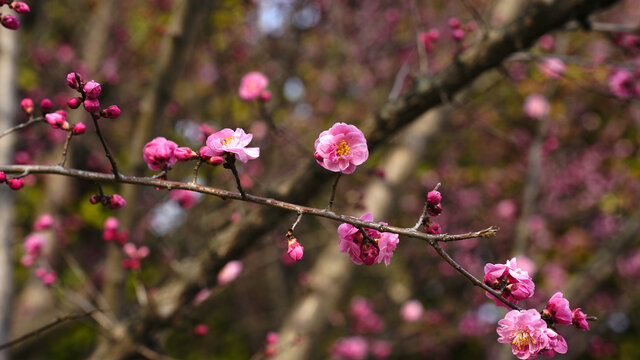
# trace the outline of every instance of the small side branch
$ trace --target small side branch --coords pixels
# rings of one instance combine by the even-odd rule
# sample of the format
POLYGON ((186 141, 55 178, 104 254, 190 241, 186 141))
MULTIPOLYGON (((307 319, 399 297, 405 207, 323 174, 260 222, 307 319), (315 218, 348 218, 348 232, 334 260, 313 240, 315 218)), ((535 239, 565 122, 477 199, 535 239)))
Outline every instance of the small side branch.
POLYGON ((334 182, 332 186, 332 189, 328 207, 328 211, 331 212, 332 210, 333 205, 337 186, 342 174, 343 173, 339 172, 338 173, 334 182))
POLYGON ((112 167, 112 171, 116 180, 118 180, 120 176, 118 170, 116 163, 111 154, 107 146, 103 136, 100 129, 98 122, 99 117, 92 113, 91 115, 95 128, 97 134, 100 140, 105 152, 105 154, 109 161, 112 167))
POLYGON ((15 126, 6 130, 5 130, 1 133, 0 134, 0 138, 1 138, 14 132, 24 128, 35 124, 38 123, 44 122, 44 117, 38 117, 29 120, 26 122, 15 126))

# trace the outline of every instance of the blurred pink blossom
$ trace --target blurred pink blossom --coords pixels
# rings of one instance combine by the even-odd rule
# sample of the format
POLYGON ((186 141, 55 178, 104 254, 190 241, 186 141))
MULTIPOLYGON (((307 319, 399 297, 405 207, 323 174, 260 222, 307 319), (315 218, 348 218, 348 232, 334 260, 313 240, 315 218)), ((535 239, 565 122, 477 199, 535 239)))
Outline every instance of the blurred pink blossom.
POLYGON ((564 63, 561 59, 557 58, 544 58, 541 63, 538 64, 539 69, 544 76, 550 79, 557 79, 563 76, 566 71, 566 67, 564 63))
POLYGON ((388 341, 380 340, 376 340, 378 341, 373 341, 371 344, 371 355, 376 359, 384 359, 390 356, 391 352, 391 345, 388 341))
POLYGON ((625 69, 618 68, 612 71, 608 79, 608 86, 611 92, 615 95, 621 98, 629 98, 637 95, 640 89, 631 72, 625 69))
POLYGON ((526 116, 533 119, 541 119, 549 114, 550 109, 550 105, 545 97, 539 94, 533 94, 528 96, 525 100, 523 107, 523 111, 526 116))
POLYGON ((555 46, 555 42, 554 37, 548 34, 545 34, 538 39, 538 44, 543 50, 548 51, 552 51, 555 46))
POLYGON ((369 349, 367 341, 361 337, 357 336, 355 337, 341 338, 334 343, 331 347, 330 352, 332 357, 337 360, 362 360, 366 359, 369 349))
POLYGON ((43 236, 37 233, 30 233, 25 239, 23 243, 24 248, 26 253, 30 255, 35 257, 39 256, 44 246, 46 240, 43 236))
POLYGON ((55 221, 52 215, 48 214, 43 214, 34 222, 33 226, 34 230, 38 231, 45 230, 51 228, 54 224, 55 221))
POLYGON ((401 316, 404 321, 409 323, 416 322, 420 320, 424 314, 424 308, 420 301, 413 299, 415 300, 410 300, 404 303, 401 308, 400 313, 401 316))
POLYGON ((227 263, 219 272, 217 276, 217 280, 220 285, 224 285, 229 283, 235 280, 240 274, 242 272, 243 266, 241 262, 237 260, 235 260, 227 263))
POLYGON ((248 73, 241 79, 241 83, 239 88, 238 93, 241 99, 248 101, 255 100, 259 98, 261 94, 266 88, 269 82, 267 77, 263 74, 259 72, 254 71, 248 73))

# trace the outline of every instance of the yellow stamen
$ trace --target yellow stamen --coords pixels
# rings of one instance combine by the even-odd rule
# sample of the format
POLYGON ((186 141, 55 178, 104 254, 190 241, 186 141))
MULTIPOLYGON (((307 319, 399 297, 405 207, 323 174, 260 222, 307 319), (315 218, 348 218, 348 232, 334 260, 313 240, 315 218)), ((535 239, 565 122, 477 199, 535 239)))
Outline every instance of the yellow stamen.
POLYGON ((235 137, 233 136, 231 136, 227 138, 222 140, 221 142, 223 146, 226 146, 234 140, 235 140, 235 137))
POLYGON ((528 332, 524 331, 520 331, 513 337, 512 344, 517 346, 520 349, 531 344, 535 344, 535 340, 530 336, 528 332))
POLYGON ((347 144, 345 140, 343 140, 338 144, 338 148, 336 151, 336 155, 343 157, 350 154, 350 148, 347 144))

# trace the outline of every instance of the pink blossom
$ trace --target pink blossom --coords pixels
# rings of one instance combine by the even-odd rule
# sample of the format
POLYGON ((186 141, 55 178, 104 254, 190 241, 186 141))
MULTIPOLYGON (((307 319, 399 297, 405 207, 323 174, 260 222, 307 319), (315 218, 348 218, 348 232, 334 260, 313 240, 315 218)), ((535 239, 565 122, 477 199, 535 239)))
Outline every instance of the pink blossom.
POLYGON ((16 12, 22 14, 28 13, 30 12, 30 8, 29 7, 26 3, 17 1, 14 1, 11 5, 16 12))
POLYGON ((254 71, 248 73, 241 79, 241 83, 239 88, 238 93, 241 99, 248 101, 255 100, 259 98, 261 94, 266 88, 269 82, 267 77, 263 74, 259 72, 254 71))
POLYGON ((590 330, 589 325, 586 319, 586 315, 585 313, 581 311, 581 308, 577 308, 572 311, 572 324, 579 329, 584 330, 590 330))
POLYGON ((199 305, 205 301, 211 296, 212 292, 209 288, 205 288, 201 289, 194 297, 193 302, 194 307, 199 305))
POLYGON ((550 106, 546 98, 539 94, 532 94, 526 98, 523 106, 523 110, 524 114, 530 118, 535 119, 541 119, 546 116, 547 116, 550 110, 550 106))
POLYGON ((621 98, 627 98, 632 97, 638 94, 638 87, 634 78, 630 71, 623 69, 618 68, 613 70, 608 79, 608 86, 611 92, 615 95, 621 98))
POLYGON ((80 105, 82 102, 81 98, 77 97, 72 97, 67 100, 67 106, 72 109, 77 109, 80 105))
POLYGON ((150 251, 148 247, 146 246, 142 246, 138 248, 132 243, 127 243, 123 245, 123 251, 129 258, 137 260, 141 260, 145 258, 149 255, 150 251))
POLYGON ((379 315, 374 312, 372 303, 368 300, 362 297, 354 297, 351 302, 349 313, 352 319, 352 328, 355 333, 378 333, 382 331, 384 327, 384 321, 379 315))
POLYGON ((259 98, 261 101, 266 102, 270 101, 272 97, 272 93, 269 90, 265 90, 261 92, 259 98))
POLYGON ((235 280, 240 274, 242 272, 243 266, 241 262, 237 260, 235 260, 227 263, 219 272, 217 276, 217 280, 220 285, 224 285, 229 283, 235 280))
POLYGON ((197 157, 197 155, 191 148, 187 147, 179 147, 174 150, 174 154, 175 158, 179 161, 187 161, 191 160, 196 157, 197 157))
POLYGON ((260 154, 260 149, 257 147, 246 147, 251 141, 254 135, 250 134, 246 134, 243 129, 239 128, 234 131, 228 128, 225 128, 209 136, 206 141, 206 148, 201 149, 201 152, 207 157, 222 156, 226 153, 234 154, 241 162, 245 163, 249 160, 258 158, 260 154))
POLYGON ((50 126, 55 129, 58 129, 63 127, 66 121, 66 116, 60 115, 62 114, 55 112, 57 113, 48 113, 45 115, 45 119, 50 126))
POLYGON ((199 324, 194 327, 194 334, 199 336, 203 336, 208 334, 209 330, 208 326, 205 324, 199 324))
POLYGON ((20 105, 21 109, 28 115, 30 115, 33 113, 34 109, 34 103, 32 99, 30 98, 25 98, 21 100, 20 105))
POLYGON ((425 228, 425 232, 428 234, 437 235, 442 233, 442 231, 441 227, 439 223, 434 221, 430 221, 426 224, 425 228))
POLYGON ((371 352, 372 356, 376 359, 384 359, 390 356, 391 352, 391 344, 387 341, 382 340, 378 340, 371 343, 371 352))
POLYGON ((83 80, 82 76, 78 73, 72 72, 68 74, 67 75, 66 80, 69 87, 73 89, 77 89, 79 85, 77 81, 76 76, 80 79, 80 82, 84 81, 83 80))
MULTIPOLYGON (((53 106, 53 104, 51 100, 47 98, 45 98, 41 101, 40 105, 41 111, 44 113, 50 112, 52 110, 53 106)), ((65 117, 66 119, 66 114, 65 117)))
POLYGON ((358 336, 354 337, 342 338, 336 341, 331 347, 330 353, 333 358, 339 360, 362 360, 366 359, 369 350, 367 341, 363 338, 358 336))
POLYGON ((121 111, 118 106, 114 105, 112 105, 101 111, 101 116, 105 118, 115 119, 119 117, 121 113, 121 111))
POLYGON ((457 29, 461 27, 461 23, 459 19, 455 17, 453 17, 449 19, 448 22, 449 27, 453 29, 457 29))
POLYGON ((548 51, 552 51, 555 46, 555 42, 554 37, 548 34, 545 34, 538 39, 538 44, 543 50, 548 51))
POLYGON ((328 130, 321 132, 314 144, 315 151, 314 155, 318 163, 326 169, 335 172, 341 172, 345 174, 350 174, 354 172, 357 166, 363 163, 367 160, 369 154, 365 138, 362 132, 356 126, 343 123, 336 123, 328 130))
POLYGON ((497 342, 504 343, 510 343, 512 347, 512 353, 520 359, 533 359, 537 357, 539 352, 544 350, 550 344, 546 323, 535 309, 531 309, 522 311, 514 310, 507 313, 503 319, 497 323, 501 326, 497 328, 497 332, 500 336, 497 342))
POLYGON ((86 127, 83 123, 79 122, 80 123, 75 124, 72 131, 74 135, 80 135, 85 133, 86 129, 86 127))
POLYGON ((34 230, 38 231, 45 230, 51 228, 54 224, 54 219, 52 215, 48 214, 43 214, 34 222, 33 226, 34 230))
MULTIPOLYGON (((348 253, 352 261, 358 265, 364 264, 371 265, 375 262, 379 263, 383 261, 388 266, 394 251, 399 241, 397 234, 387 233, 381 233, 376 230, 364 228, 367 232, 369 237, 374 243, 372 244, 370 240, 365 239, 361 232, 354 226, 350 224, 344 223, 338 227, 339 243, 341 253, 348 253)), ((367 213, 359 219, 369 221, 373 221, 373 214, 367 213)))
POLYGON ((100 83, 93 81, 95 80, 90 80, 84 85, 83 89, 85 94, 87 98, 91 99, 95 99, 100 95, 101 91, 101 87, 100 83))
POLYGON ((421 32, 418 36, 420 41, 423 45, 425 49, 426 52, 429 53, 434 50, 434 43, 438 40, 440 33, 439 35, 439 30, 435 29, 432 29, 427 32, 421 32))
MULTIPOLYGON (((515 256, 505 264, 486 264, 484 268, 485 276, 483 280, 485 284, 494 289, 499 290, 504 287, 503 296, 508 300, 515 304, 519 301, 530 297, 534 294, 535 286, 527 271, 520 269, 517 265, 515 256)), ((493 299, 496 305, 508 308, 506 305, 489 293, 487 292, 487 296, 493 299)))
POLYGON ((36 259, 34 256, 28 254, 24 254, 21 258, 20 262, 21 262, 22 265, 26 267, 32 267, 36 259))
POLYGON ((435 206, 440 204, 442 199, 442 196, 440 192, 435 190, 431 191, 427 194, 427 203, 432 205, 435 206))
POLYGON ((44 247, 45 239, 43 236, 37 233, 30 233, 25 239, 23 245, 26 253, 35 257, 39 256, 42 249, 44 247))
POLYGON ((543 317, 547 318, 554 322, 559 324, 568 325, 572 323, 572 313, 569 306, 569 301, 563 297, 562 292, 556 292, 550 299, 547 304, 543 312, 543 317))
POLYGON ((415 300, 410 300, 404 303, 401 308, 400 313, 403 320, 410 323, 419 321, 422 317, 424 313, 423 305, 419 301, 414 299, 415 300))
POLYGON ((0 20, 3 26, 11 30, 16 30, 19 28, 20 24, 19 20, 14 16, 10 15, 4 15, 0 20))
POLYGON ((7 178, 6 179, 6 175, 5 173, 0 171, 0 183, 2 183, 6 182, 7 178))
POLYGON ((48 271, 47 272, 45 268, 40 268, 36 270, 36 276, 41 279, 41 280, 45 286, 50 286, 54 284, 57 279, 57 274, 54 270, 48 271))
POLYGON ((464 39, 465 35, 465 31, 461 29, 454 29, 451 34, 453 39, 456 41, 460 41, 464 39))
POLYGON ((191 208, 196 205, 199 199, 199 193, 187 190, 181 189, 176 189, 171 191, 169 195, 171 199, 177 202, 183 209, 187 210, 191 208))
POLYGON ((96 112, 100 110, 100 104, 98 99, 94 98, 88 98, 84 100, 83 104, 86 111, 91 113, 96 112))
POLYGON ((109 201, 107 205, 110 209, 115 210, 119 209, 125 206, 126 206, 126 201, 123 197, 118 194, 114 194, 110 196, 109 201))
POLYGON ((10 179, 6 180, 7 183, 9 187, 13 190, 20 190, 24 185, 24 179, 22 178, 13 178, 15 179, 10 179))
POLYGON ((163 137, 157 137, 146 144, 143 149, 143 159, 151 170, 161 170, 172 167, 177 160, 173 152, 177 149, 177 144, 163 137))
POLYGON ((541 354, 547 357, 553 357, 557 353, 563 354, 567 352, 568 348, 567 344, 564 338, 552 329, 546 328, 546 334, 549 340, 548 344, 546 348, 540 351, 540 355, 541 354))
POLYGON ((298 261, 302 260, 303 256, 304 247, 297 241, 297 239, 292 237, 288 242, 288 251, 287 249, 288 254, 294 261, 298 261))
POLYGON ((275 344, 278 342, 279 338, 279 337, 278 333, 274 332, 268 332, 266 336, 266 343, 269 344, 275 344))
POLYGON ((564 63, 561 59, 557 58, 544 58, 542 62, 538 66, 542 74, 546 77, 550 79, 557 79, 563 76, 566 71, 566 67, 564 63))

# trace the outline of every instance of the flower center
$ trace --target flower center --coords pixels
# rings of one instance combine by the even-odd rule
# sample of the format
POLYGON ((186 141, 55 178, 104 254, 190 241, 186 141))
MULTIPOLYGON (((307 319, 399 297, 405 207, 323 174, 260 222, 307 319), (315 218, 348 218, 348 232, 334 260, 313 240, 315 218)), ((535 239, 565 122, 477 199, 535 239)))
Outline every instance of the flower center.
POLYGON ((336 151, 336 155, 337 155, 340 157, 344 158, 345 156, 350 154, 350 148, 347 144, 345 140, 343 140, 338 144, 337 145, 338 147, 336 151))
POLYGON ((227 138, 222 140, 221 143, 224 146, 231 146, 234 141, 235 143, 235 136, 231 136, 227 138))
POLYGON ((512 344, 516 346, 520 349, 531 344, 535 344, 535 340, 533 339, 527 331, 522 330, 517 332, 515 336, 513 337, 512 344))

